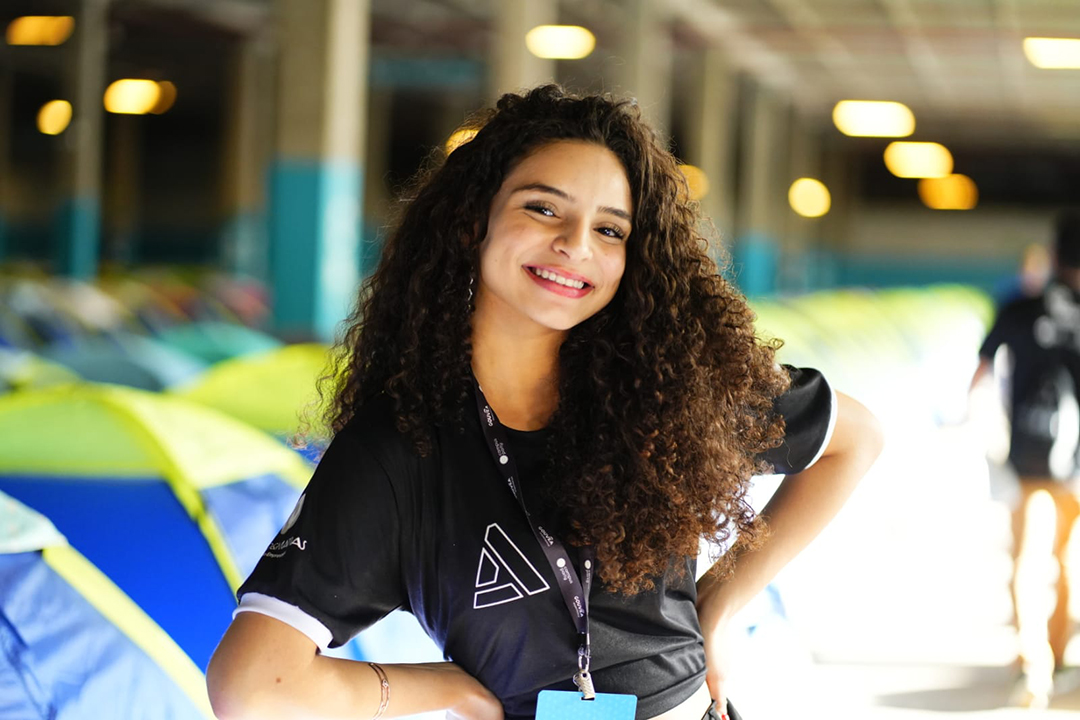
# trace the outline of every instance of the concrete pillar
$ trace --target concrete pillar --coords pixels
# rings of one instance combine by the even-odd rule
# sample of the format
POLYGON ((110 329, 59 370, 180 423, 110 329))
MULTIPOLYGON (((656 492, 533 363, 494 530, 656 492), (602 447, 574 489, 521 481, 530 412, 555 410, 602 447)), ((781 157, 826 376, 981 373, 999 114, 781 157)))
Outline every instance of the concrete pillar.
POLYGON ((666 136, 670 134, 671 79, 673 51, 668 23, 657 0, 627 0, 624 14, 625 20, 620 23, 621 55, 624 62, 616 68, 617 91, 636 97, 646 119, 659 131, 666 136))
POLYGON ((227 99, 225 149, 223 155, 223 222, 221 236, 221 253, 223 264, 233 275, 269 281, 269 247, 266 223, 265 180, 266 167, 273 153, 272 120, 275 109, 273 62, 273 49, 264 37, 256 36, 242 41, 231 59, 231 89, 227 99))
POLYGON ((792 183, 799 178, 809 177, 823 182, 821 162, 821 135, 810 123, 795 112, 791 117, 789 138, 788 169, 784 179, 785 187, 784 203, 786 208, 784 228, 783 261, 780 274, 779 289, 786 291, 801 292, 812 289, 815 284, 818 238, 823 220, 819 218, 807 218, 799 215, 791 208, 786 194, 792 183))
POLYGON ((290 338, 314 337, 329 341, 354 302, 360 272, 359 257, 364 142, 367 99, 370 25, 370 0, 278 0, 281 45, 277 140, 271 180, 271 272, 275 328, 290 338))
POLYGON ((555 24, 557 20, 557 3, 553 0, 500 0, 493 4, 495 15, 495 36, 489 68, 491 73, 489 94, 492 101, 507 92, 516 92, 555 80, 555 60, 537 58, 526 48, 525 37, 529 30, 539 25, 555 24))
POLYGON ((108 0, 81 0, 75 11, 75 29, 68 50, 66 77, 67 93, 73 108, 72 122, 65 134, 65 149, 63 163, 63 196, 57 212, 56 234, 54 242, 54 270, 59 274, 88 280, 97 274, 101 228, 101 185, 104 111, 103 106, 107 57, 107 26, 108 0))
POLYGON ((141 220, 143 173, 142 130, 146 117, 132 115, 115 115, 110 118, 111 124, 107 185, 107 191, 102 194, 105 210, 102 224, 106 236, 103 240, 100 257, 128 265, 136 261, 135 252, 135 243, 140 231, 141 220))
POLYGON ((822 161, 822 180, 831 192, 832 206, 828 215, 821 219, 821 237, 818 247, 818 262, 816 270, 816 287, 832 287, 845 283, 844 258, 849 248, 850 225, 852 213, 857 201, 857 186, 851 158, 845 150, 845 144, 841 142, 825 143, 822 161))
POLYGON ((11 207, 7 189, 12 181, 11 164, 11 132, 13 105, 13 75, 10 62, 6 61, 0 48, 0 261, 4 260, 8 251, 8 238, 11 207))
POLYGON ((743 115, 739 180, 740 194, 737 213, 738 227, 734 254, 736 280, 743 292, 751 296, 768 294, 775 290, 780 257, 787 188, 783 181, 787 174, 783 163, 787 150, 786 120, 783 116, 783 108, 767 89, 755 84, 749 86, 743 115))
POLYGON ((698 53, 687 111, 687 134, 685 140, 685 160, 701 168, 708 179, 709 186, 707 194, 700 200, 702 210, 720 234, 720 240, 729 253, 735 229, 735 141, 738 119, 738 107, 737 78, 723 53, 718 48, 706 48, 698 53))

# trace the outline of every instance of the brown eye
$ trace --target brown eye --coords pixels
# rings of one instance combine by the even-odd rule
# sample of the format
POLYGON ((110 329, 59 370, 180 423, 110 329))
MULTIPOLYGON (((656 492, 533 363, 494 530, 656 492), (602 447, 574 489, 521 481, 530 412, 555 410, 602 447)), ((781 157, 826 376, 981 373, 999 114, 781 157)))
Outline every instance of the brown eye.
POLYGON ((602 226, 596 230, 602 235, 614 241, 622 241, 625 237, 625 233, 619 228, 615 226, 602 226))
POLYGON ((525 205, 525 209, 541 214, 547 217, 555 217, 555 212, 553 208, 547 205, 540 203, 529 203, 525 205))

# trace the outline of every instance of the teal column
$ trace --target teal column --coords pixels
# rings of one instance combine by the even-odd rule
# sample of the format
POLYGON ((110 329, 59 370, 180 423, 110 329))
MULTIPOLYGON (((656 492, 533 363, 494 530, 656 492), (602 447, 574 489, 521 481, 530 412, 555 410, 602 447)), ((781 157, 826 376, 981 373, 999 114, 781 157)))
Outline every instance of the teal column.
POLYGON ((783 180, 788 173, 782 162, 787 151, 787 136, 782 130, 781 106, 768 91, 759 86, 752 86, 744 109, 739 191, 737 239, 733 254, 735 280, 744 294, 751 296, 767 295, 776 290, 784 220, 787 209, 786 187, 783 180))
POLYGON ((297 338, 309 335, 327 341, 332 339, 339 323, 347 314, 355 297, 359 275, 361 169, 358 163, 285 161, 276 161, 272 169, 271 194, 273 201, 271 216, 271 261, 274 295, 274 318, 277 328, 287 336, 297 338))
POLYGON ((69 147, 64 160, 64 195, 56 212, 54 248, 54 271, 58 274, 81 279, 92 279, 97 273, 101 234, 101 183, 104 109, 103 102, 107 56, 107 24, 108 0, 80 0, 75 13, 75 29, 69 49, 66 83, 73 108, 72 123, 66 132, 70 134, 69 147))
MULTIPOLYGON (((735 155, 737 119, 737 77, 721 48, 707 47, 695 52, 691 80, 693 90, 686 99, 687 132, 683 142, 684 161, 699 167, 708 178, 708 191, 699 201, 703 212, 719 234, 719 238, 713 238, 729 255, 735 226, 735 155)), ((719 257, 722 253, 714 252, 719 257)))
POLYGON ((9 218, 11 210, 7 193, 12 181, 11 164, 11 156, 12 148, 11 139, 13 83, 10 59, 5 56, 6 48, 0 48, 0 263, 6 259, 8 250, 8 234, 9 218))
POLYGON ((808 218, 798 215, 791 206, 786 194, 792 183, 801 178, 812 178, 823 182, 821 156, 821 133, 816 121, 796 111, 791 117, 789 139, 788 168, 784 182, 785 199, 784 248, 777 289, 787 293, 803 293, 815 288, 817 274, 815 266, 818 260, 818 248, 823 218, 808 218))
POLYGON ((849 151, 849 145, 837 134, 823 142, 822 161, 822 180, 830 190, 832 205, 830 212, 821 219, 820 240, 816 254, 814 283, 816 288, 831 288, 842 284, 844 273, 844 261, 850 251, 851 223, 858 199, 857 180, 852 169, 855 165, 849 151))
POLYGON ((277 151, 271 167, 270 198, 270 269, 275 329, 289 339, 314 338, 329 342, 354 303, 361 271, 360 257, 363 144, 368 86, 369 0, 278 0, 281 40, 277 151))
POLYGON ((271 122, 274 116, 273 51, 267 39, 260 33, 245 39, 230 60, 232 69, 231 85, 226 113, 227 121, 222 173, 224 216, 220 233, 219 254, 222 266, 235 276, 270 282, 269 261, 270 254, 266 213, 267 173, 273 158, 274 142, 271 122))

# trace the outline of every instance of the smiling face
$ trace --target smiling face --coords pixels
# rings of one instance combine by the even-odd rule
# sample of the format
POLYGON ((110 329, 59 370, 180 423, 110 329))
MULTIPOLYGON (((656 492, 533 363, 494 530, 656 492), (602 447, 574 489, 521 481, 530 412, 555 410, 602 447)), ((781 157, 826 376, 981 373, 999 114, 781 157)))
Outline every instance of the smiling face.
POLYGON ((541 147, 517 164, 505 179, 491 205, 486 235, 480 246, 480 269, 474 323, 498 327, 516 333, 543 330, 565 332, 603 309, 616 294, 626 263, 626 243, 631 233, 632 201, 626 174, 618 158, 606 147, 581 141, 559 141, 541 147))

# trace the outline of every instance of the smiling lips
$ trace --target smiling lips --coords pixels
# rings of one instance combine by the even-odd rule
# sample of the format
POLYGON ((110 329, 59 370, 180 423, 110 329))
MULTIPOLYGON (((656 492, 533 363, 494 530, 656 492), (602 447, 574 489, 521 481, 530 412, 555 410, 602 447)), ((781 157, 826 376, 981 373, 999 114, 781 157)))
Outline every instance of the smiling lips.
POLYGON ((578 298, 586 296, 594 287, 580 278, 569 277, 541 267, 526 266, 525 269, 532 280, 545 289, 556 294, 572 298, 578 298))

